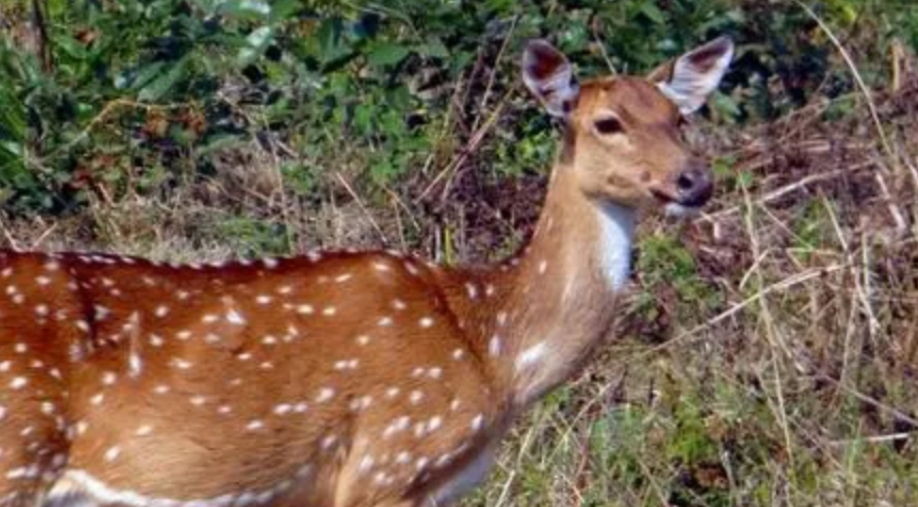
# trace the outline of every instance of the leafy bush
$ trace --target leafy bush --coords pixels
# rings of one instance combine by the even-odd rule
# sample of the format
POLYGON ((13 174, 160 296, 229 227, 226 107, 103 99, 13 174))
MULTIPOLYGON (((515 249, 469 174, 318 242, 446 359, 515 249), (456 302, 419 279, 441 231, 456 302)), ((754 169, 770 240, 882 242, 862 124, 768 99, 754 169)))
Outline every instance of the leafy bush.
MULTIPOLYGON (((117 2, 42 0, 47 52, 24 50, 22 41, 29 38, 29 3, 19 0, 3 10, 15 29, 0 36, 0 201, 6 210, 17 214, 70 212, 81 207, 92 193, 111 203, 131 194, 164 195, 215 173, 213 154, 255 141, 274 153, 281 151, 297 170, 284 170, 291 193, 307 196, 319 189, 330 168, 350 168, 367 196, 419 175, 428 179, 469 142, 496 111, 495 140, 478 146, 478 160, 496 177, 519 174, 546 166, 551 144, 544 141, 550 123, 517 100, 516 59, 523 40, 537 35, 551 38, 567 51, 586 76, 600 71, 641 72, 695 43, 722 33, 732 34, 741 45, 735 70, 713 103, 713 113, 727 121, 745 122, 772 117, 805 103, 813 93, 836 95, 852 89, 849 74, 829 70, 832 46, 808 12, 789 2, 740 0, 585 0, 561 2, 459 1, 420 0, 403 3, 237 0, 126 0, 117 2)), ((873 44, 857 47, 867 64, 885 50, 885 39, 896 34, 918 42, 918 13, 879 1, 831 0, 815 10, 834 31, 863 40, 879 36, 873 44)))

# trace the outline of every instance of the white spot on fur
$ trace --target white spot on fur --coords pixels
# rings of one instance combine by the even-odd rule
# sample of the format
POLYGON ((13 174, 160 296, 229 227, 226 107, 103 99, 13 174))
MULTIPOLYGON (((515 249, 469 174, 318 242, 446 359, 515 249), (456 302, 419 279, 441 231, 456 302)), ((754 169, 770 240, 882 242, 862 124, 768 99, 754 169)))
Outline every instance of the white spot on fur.
POLYGON ((545 342, 539 342, 521 352, 517 357, 515 363, 517 371, 530 366, 538 362, 544 355, 547 349, 545 342))
POLYGON ((322 403, 329 400, 334 396, 335 392, 332 388, 321 388, 316 398, 316 403, 322 403))
POLYGON ((106 451, 104 456, 107 461, 111 462, 117 459, 120 455, 121 451, 118 446, 113 446, 106 451))
POLYGON ((227 312, 226 317, 227 321, 232 324, 237 325, 243 325, 247 322, 242 315, 235 309, 232 309, 227 312))
POLYGON ((496 357, 500 355, 501 351, 501 339, 498 335, 494 335, 489 342, 488 349, 490 355, 496 357))

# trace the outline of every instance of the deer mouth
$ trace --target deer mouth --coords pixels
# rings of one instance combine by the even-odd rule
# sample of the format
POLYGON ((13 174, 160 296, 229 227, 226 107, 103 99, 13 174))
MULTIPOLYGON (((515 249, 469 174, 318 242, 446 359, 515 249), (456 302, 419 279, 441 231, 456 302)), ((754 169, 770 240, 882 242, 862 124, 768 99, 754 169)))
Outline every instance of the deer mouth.
POLYGON ((670 193, 660 189, 651 189, 651 193, 663 208, 663 212, 667 216, 679 218, 686 218, 698 215, 704 203, 689 202, 685 202, 670 193))
POLYGON ((706 176, 704 177, 699 177, 699 182, 687 187, 685 186, 678 186, 673 191, 669 191, 665 186, 663 188, 659 187, 651 188, 650 192, 657 201, 665 207, 673 205, 677 205, 683 208, 693 210, 698 210, 708 203, 713 195, 714 186, 706 176))
POLYGON ((652 188, 650 191, 651 195, 659 201, 663 205, 670 205, 668 204, 678 203, 678 199, 672 194, 658 188, 652 188))

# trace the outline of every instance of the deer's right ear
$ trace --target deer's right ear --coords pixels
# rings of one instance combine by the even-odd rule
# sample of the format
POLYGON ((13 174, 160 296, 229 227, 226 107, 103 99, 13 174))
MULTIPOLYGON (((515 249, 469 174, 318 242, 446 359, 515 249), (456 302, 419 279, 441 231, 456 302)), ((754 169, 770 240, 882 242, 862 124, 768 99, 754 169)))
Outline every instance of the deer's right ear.
POLYGON ((527 42, 522 61, 522 73, 524 82, 529 90, 537 97, 551 115, 558 117, 564 117, 573 109, 579 95, 579 87, 574 77, 572 66, 562 53, 545 40, 535 39, 527 42))

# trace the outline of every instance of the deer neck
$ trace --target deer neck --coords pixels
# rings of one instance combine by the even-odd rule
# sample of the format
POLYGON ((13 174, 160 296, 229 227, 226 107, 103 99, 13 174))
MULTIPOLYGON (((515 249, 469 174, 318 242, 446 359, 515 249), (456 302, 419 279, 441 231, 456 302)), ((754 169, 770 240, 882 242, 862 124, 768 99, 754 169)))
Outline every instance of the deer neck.
POLYGON ((579 368, 595 345, 605 337, 614 319, 616 293, 623 288, 629 278, 631 249, 636 213, 631 209, 609 203, 600 203, 587 197, 577 185, 572 168, 560 165, 555 168, 543 211, 532 239, 521 255, 498 269, 475 273, 472 277, 496 287, 494 301, 477 305, 469 331, 482 356, 491 366, 500 386, 509 386, 508 398, 512 404, 522 409, 565 380, 579 368))

